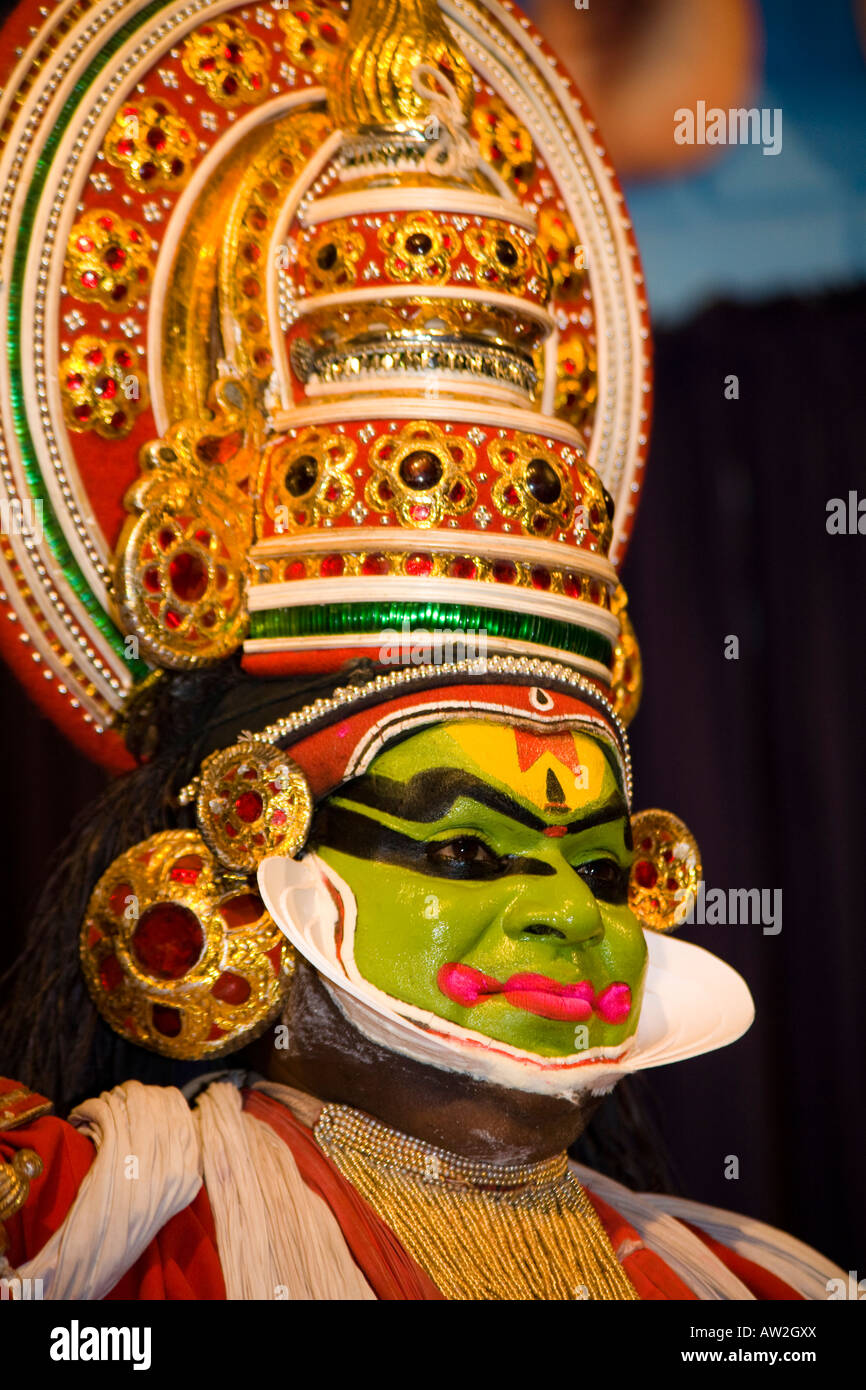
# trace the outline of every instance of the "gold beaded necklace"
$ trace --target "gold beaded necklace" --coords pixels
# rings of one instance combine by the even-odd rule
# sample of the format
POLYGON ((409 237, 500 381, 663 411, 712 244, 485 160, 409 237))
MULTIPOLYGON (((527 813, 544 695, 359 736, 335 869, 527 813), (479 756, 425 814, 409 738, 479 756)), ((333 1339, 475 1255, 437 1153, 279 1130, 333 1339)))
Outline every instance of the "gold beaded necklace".
POLYGON ((384 1221, 445 1296, 453 1300, 633 1300, 638 1299, 585 1192, 569 1170, 565 1152, 536 1164, 501 1165, 467 1160, 393 1130, 365 1114, 343 1105, 326 1104, 313 1130, 318 1145, 384 1221))

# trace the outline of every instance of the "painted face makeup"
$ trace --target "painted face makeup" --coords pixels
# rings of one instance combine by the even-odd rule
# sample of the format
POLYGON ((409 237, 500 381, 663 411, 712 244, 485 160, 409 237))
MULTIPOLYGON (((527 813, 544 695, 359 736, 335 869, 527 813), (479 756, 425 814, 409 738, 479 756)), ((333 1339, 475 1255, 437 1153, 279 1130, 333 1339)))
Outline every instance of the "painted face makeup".
POLYGON ((541 734, 504 725, 469 722, 432 727, 381 753, 365 776, 335 792, 321 811, 313 835, 318 854, 352 887, 359 916, 354 941, 355 966, 369 983, 393 997, 482 1034, 540 1056, 568 1056, 588 1048, 618 1046, 637 1029, 646 964, 643 930, 626 903, 632 849, 626 804, 603 743, 573 730, 541 734))

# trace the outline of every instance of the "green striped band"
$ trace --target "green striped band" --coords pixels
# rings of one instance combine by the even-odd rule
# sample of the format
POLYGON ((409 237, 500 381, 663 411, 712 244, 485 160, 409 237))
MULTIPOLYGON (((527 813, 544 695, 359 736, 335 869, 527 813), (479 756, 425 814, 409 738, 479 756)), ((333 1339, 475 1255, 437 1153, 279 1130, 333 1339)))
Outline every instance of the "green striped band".
POLYGON ((514 639, 530 644, 548 647, 583 656, 610 667, 613 659, 612 645, 606 638, 590 629, 540 616, 456 603, 368 602, 309 605, 258 612, 251 615, 249 638, 270 638, 344 635, 348 637, 377 633, 385 641, 388 633, 394 632, 401 638, 404 621, 409 633, 420 628, 426 635, 441 630, 443 636, 454 638, 454 634, 486 632, 488 636, 514 639))

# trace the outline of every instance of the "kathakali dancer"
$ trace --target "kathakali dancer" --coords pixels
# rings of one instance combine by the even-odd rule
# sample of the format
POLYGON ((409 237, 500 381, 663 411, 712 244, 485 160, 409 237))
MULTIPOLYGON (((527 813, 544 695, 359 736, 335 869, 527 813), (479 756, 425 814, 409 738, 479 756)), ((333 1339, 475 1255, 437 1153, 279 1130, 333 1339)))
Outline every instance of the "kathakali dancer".
POLYGON ((47 885, 3 1020, 0 1197, 6 1277, 40 1279, 49 1299, 820 1299, 837 1270, 812 1250, 760 1223, 669 1196, 640 1194, 574 1162, 567 1151, 622 1077, 731 1043, 750 1025, 753 1005, 743 980, 714 956, 665 933, 685 918, 701 874, 697 848, 686 826, 665 811, 634 812, 627 727, 640 697, 640 659, 618 576, 641 489, 650 410, 648 313, 630 219, 597 131, 559 61, 509 0, 293 0, 244 6, 206 0, 65 0, 49 13, 24 3, 4 30, 2 389, 4 651, 45 712, 116 776, 47 885))

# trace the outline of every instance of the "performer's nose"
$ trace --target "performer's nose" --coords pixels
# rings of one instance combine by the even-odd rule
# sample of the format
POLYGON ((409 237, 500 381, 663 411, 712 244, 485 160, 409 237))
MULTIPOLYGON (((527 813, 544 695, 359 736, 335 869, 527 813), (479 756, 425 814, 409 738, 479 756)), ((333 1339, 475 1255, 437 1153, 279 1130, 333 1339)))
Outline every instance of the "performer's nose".
POLYGON ((501 926, 506 935, 515 940, 545 939, 552 944, 559 942, 581 945, 597 944, 604 937, 604 926, 596 899, 583 880, 569 864, 561 859, 554 876, 535 879, 530 887, 525 881, 517 890, 502 915, 501 926))

